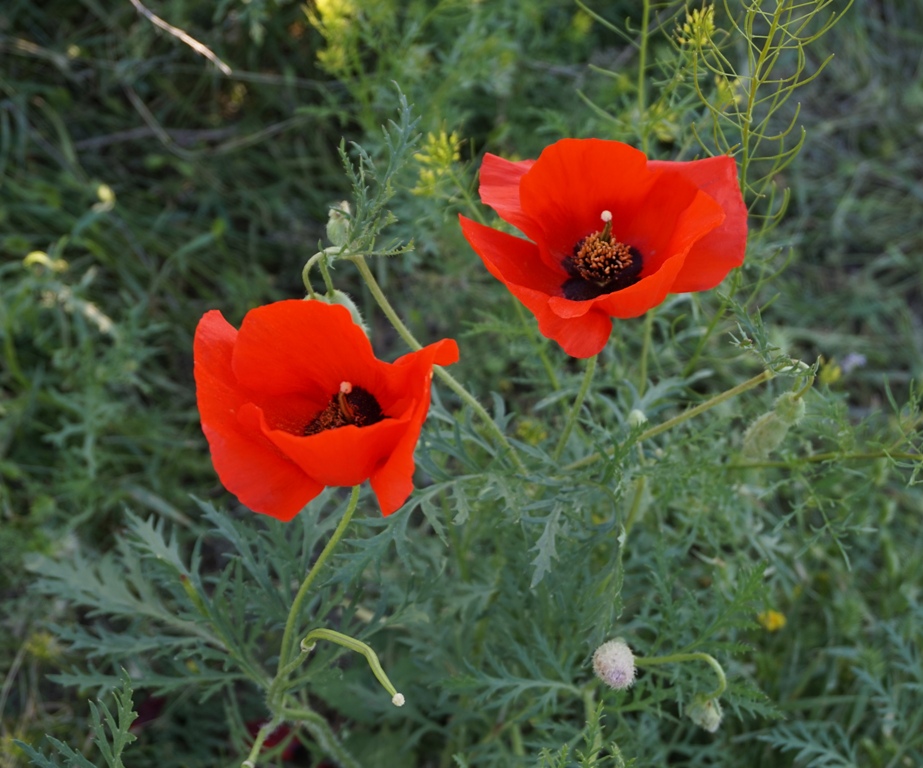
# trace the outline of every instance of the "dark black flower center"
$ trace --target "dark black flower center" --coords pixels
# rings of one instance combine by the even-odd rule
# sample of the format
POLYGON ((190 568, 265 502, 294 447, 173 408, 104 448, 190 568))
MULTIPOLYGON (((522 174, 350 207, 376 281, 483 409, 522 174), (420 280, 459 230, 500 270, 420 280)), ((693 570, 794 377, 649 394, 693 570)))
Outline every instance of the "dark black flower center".
POLYGON ((561 287, 565 298, 577 301, 588 300, 626 288, 638 281, 643 267, 642 255, 638 250, 611 237, 611 214, 604 212, 603 218, 606 223, 603 230, 587 236, 575 245, 572 254, 563 260, 562 265, 570 277, 561 287))
POLYGON ((304 436, 314 435, 326 430, 351 425, 362 427, 374 424, 382 420, 384 415, 379 404, 373 395, 363 388, 351 385, 348 381, 340 384, 340 390, 332 397, 329 403, 304 429, 304 436))

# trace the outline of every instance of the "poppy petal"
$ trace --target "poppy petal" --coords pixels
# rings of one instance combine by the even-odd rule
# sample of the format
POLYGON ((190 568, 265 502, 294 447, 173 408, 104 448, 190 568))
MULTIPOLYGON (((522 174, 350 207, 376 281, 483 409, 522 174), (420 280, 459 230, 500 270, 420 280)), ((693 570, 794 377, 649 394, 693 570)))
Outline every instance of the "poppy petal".
POLYGON ((490 273, 496 278, 508 286, 513 284, 526 287, 548 294, 560 293, 561 286, 566 279, 566 274, 563 269, 554 270, 547 267, 538 256, 538 247, 533 243, 477 223, 460 215, 459 218, 463 234, 472 248, 481 258, 490 273))
POLYGON ((449 339, 432 344, 416 352, 403 356, 394 363, 394 368, 403 368, 408 379, 422 383, 422 388, 417 398, 414 413, 406 430, 386 460, 370 477, 370 483, 377 498, 383 515, 388 516, 401 507, 413 490, 412 478, 415 470, 414 454, 422 426, 429 409, 431 394, 432 365, 446 365, 457 362, 459 354, 457 344, 449 339))
POLYGON ((261 410, 251 403, 241 409, 241 419, 259 431, 305 473, 322 486, 351 486, 359 484, 368 478, 394 449, 407 429, 412 417, 412 410, 398 419, 387 418, 373 425, 359 427, 351 425, 322 431, 308 437, 270 428, 261 410))
POLYGON ((716 287, 731 269, 738 267, 743 263, 746 250, 747 236, 747 209, 742 196, 737 176, 736 160, 728 156, 719 156, 690 162, 649 161, 648 165, 654 169, 660 169, 680 175, 693 183, 716 201, 726 213, 723 223, 702 238, 690 249, 683 267, 675 282, 672 292, 685 292, 707 290, 716 287))
POLYGON ((324 488, 310 479, 295 465, 278 452, 272 444, 240 423, 237 413, 246 405, 247 395, 239 386, 231 366, 233 351, 238 332, 215 309, 206 313, 197 326, 194 342, 196 393, 203 431, 208 441, 213 464, 222 484, 244 504, 255 511, 286 521, 291 519, 324 488))
POLYGON ((621 221, 630 221, 638 212, 657 175, 648 170, 646 156, 638 150, 622 143, 593 139, 580 140, 564 139, 546 148, 534 165, 523 177, 520 190, 522 208, 525 215, 543 229, 541 238, 552 254, 559 259, 569 254, 580 239, 600 229, 602 211, 609 210, 613 216, 613 231, 617 231, 621 221))
POLYGON ((369 378, 374 376, 376 360, 369 340, 345 307, 309 300, 286 300, 255 308, 244 317, 234 349, 233 366, 235 374, 243 386, 268 395, 280 395, 297 392, 326 403, 344 381, 367 388, 371 385, 369 378))
POLYGON ((506 160, 488 152, 483 159, 479 174, 479 192, 482 202, 494 209, 501 218, 527 234, 534 226, 522 211, 519 192, 521 177, 535 164, 534 159, 516 162, 506 160))

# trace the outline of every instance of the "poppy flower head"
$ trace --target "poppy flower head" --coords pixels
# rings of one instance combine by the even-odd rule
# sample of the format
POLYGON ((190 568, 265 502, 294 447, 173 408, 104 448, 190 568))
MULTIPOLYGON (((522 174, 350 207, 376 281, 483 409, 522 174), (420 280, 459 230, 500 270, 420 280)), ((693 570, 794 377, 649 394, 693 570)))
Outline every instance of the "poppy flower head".
POLYGON ((536 161, 512 162, 487 154, 481 167, 480 199, 526 236, 524 240, 460 217, 463 234, 490 272, 536 315, 541 333, 557 341, 572 356, 587 357, 598 353, 608 340, 613 318, 637 317, 663 301, 668 293, 704 290, 716 286, 732 268, 742 264, 746 245, 746 214, 732 157, 720 157, 684 163, 648 161, 643 153, 618 141, 564 139, 546 148, 536 161))
POLYGON ((289 300, 248 311, 238 332, 215 310, 205 313, 196 330, 194 348, 197 400, 203 429, 209 444, 212 460, 222 484, 252 510, 288 521, 327 486, 352 486, 369 479, 385 516, 397 510, 412 492, 413 452, 429 407, 432 366, 455 363, 459 354, 454 340, 443 340, 389 363, 377 359, 366 336, 344 307, 313 301, 289 300))

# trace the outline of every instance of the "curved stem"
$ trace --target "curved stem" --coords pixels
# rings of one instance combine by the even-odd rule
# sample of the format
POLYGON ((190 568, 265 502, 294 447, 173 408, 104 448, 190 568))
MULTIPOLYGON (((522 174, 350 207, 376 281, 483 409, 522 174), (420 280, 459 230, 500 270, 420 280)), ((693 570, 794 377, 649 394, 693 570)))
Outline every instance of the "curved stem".
POLYGON ((334 630, 323 628, 317 628, 309 632, 301 642, 302 653, 307 654, 313 649, 316 639, 326 640, 335 643, 364 656, 377 680, 392 698, 392 702, 397 706, 402 706, 404 702, 404 697, 398 693, 385 672, 375 651, 366 643, 334 630))
MULTIPOLYGON (((713 408, 723 402, 758 386, 774 377, 774 372, 770 370, 764 370, 763 372, 741 384, 734 387, 656 426, 649 428, 636 437, 636 442, 642 442, 658 435, 713 408)), ((563 467, 563 471, 568 472, 588 466, 606 457, 610 456, 612 452, 596 453, 563 467)))
POLYGON ((592 380, 596 367, 598 359, 598 355, 594 355, 588 359, 587 365, 581 385, 570 412, 569 416, 553 454, 553 459, 556 463, 562 454, 571 433, 575 425, 592 380))
MULTIPOLYGON (((344 257, 350 260, 355 264, 374 299, 406 344, 414 350, 421 350, 422 346, 402 321, 382 291, 378 283, 361 254, 352 254, 344 257)), ((485 408, 449 373, 439 366, 434 367, 436 375, 470 407, 478 414, 503 448, 507 451, 521 473, 527 470, 512 445, 485 408)))
POLYGON ((285 677, 282 673, 286 671, 291 653, 292 638, 303 601, 325 562, 342 537, 354 513, 358 503, 360 486, 353 487, 347 508, 332 536, 311 568, 296 595, 291 607, 284 630, 276 676, 271 689, 283 684, 285 677))
POLYGON ((326 257, 319 259, 318 263, 327 291, 327 296, 330 297, 334 296, 335 290, 329 269, 329 264, 327 258, 326 257))
POLYGON ((707 698, 716 699, 720 697, 726 689, 727 685, 724 670, 714 657, 702 652, 693 652, 689 653, 681 653, 656 657, 635 657, 635 667, 651 666, 689 661, 703 661, 709 664, 717 676, 719 684, 713 692, 707 694, 707 698))

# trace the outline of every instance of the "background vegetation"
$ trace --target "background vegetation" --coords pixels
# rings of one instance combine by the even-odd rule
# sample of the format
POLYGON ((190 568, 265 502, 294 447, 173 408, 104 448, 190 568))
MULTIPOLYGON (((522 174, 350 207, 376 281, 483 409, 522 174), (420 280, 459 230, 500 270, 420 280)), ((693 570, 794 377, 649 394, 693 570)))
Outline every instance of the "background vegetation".
MULTIPOLYGON (((384 163, 382 124, 399 114, 398 86, 411 104, 422 137, 394 181, 396 222, 378 242, 414 240, 415 251, 373 263, 378 279, 420 339, 459 336, 463 354, 456 375, 493 408, 530 458, 530 476, 515 482, 497 465, 486 438, 441 390, 420 452, 422 491, 408 509, 382 522, 368 505, 311 616, 372 642, 409 704, 393 711, 361 662, 326 648, 308 668, 310 699, 364 766, 594 765, 912 766, 923 764, 923 606, 923 535, 918 462, 923 335, 922 7, 914 0, 860 0, 832 30, 803 49, 806 77, 836 54, 819 76, 767 118, 766 133, 803 125, 805 145, 791 165, 754 161, 749 192, 755 233, 745 270, 714 294, 674 297, 649 319, 617 324, 565 463, 624 440, 632 408, 656 423, 759 372, 762 359, 819 360, 806 418, 759 467, 737 467, 745 428, 799 381, 783 377, 643 447, 631 443, 611 462, 564 477, 548 456, 580 381, 580 367, 541 338, 460 237, 455 214, 475 215, 477 157, 484 151, 526 159, 564 135, 628 140, 667 160, 721 149, 731 130, 676 74, 689 64, 682 4, 656 4, 646 55, 646 99, 638 99, 638 3, 379 0, 163 2, 149 8, 208 47, 233 69, 228 76, 123 1, 7 0, 0 11, 0 384, 0 765, 29 764, 14 738, 53 755, 37 765, 98 763, 88 700, 117 687, 126 668, 139 718, 127 761, 135 767, 239 765, 249 725, 265 716, 260 693, 215 650, 188 637, 216 625, 253 658, 272 659, 294 579, 331 526, 343 497, 333 491, 287 528, 238 509, 217 483, 197 421, 191 363, 191 333, 204 310, 219 307, 234 324, 253 306, 302 294, 301 266, 319 248, 330 203, 353 197, 336 149, 343 135, 384 163), (723 726, 710 736, 683 716, 694 694, 713 686, 708 668, 679 664, 646 673, 632 692, 603 692, 593 680, 587 661, 598 643, 617 633, 644 655, 697 649, 718 657, 730 677, 723 726), (212 618, 204 622, 179 575, 207 593, 212 618), (787 193, 790 203, 774 229, 758 230, 787 193), (770 632, 770 609, 787 620, 770 632)), ((405 349, 347 266, 334 279, 363 305, 379 355, 393 358, 405 349)), ((292 765, 324 765, 311 735, 299 730, 292 765)), ((702 79, 712 103, 733 114, 734 84, 702 79)), ((740 74, 747 58, 742 41, 729 35, 725 53, 740 74)), ((778 61, 778 74, 798 70, 796 49, 778 61)), ((768 155, 797 145, 797 127, 768 155)), ((718 7, 717 29, 731 30, 728 14, 718 7)))

